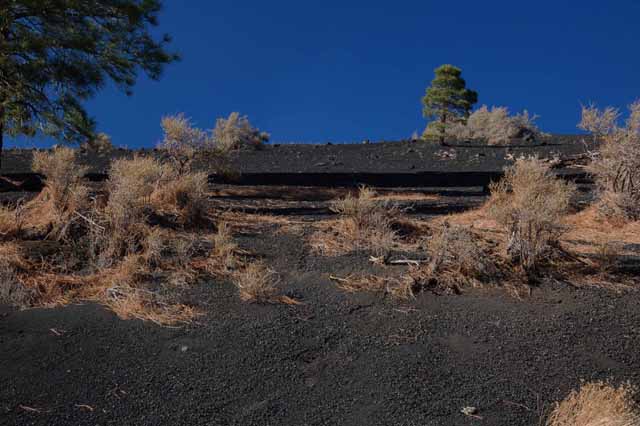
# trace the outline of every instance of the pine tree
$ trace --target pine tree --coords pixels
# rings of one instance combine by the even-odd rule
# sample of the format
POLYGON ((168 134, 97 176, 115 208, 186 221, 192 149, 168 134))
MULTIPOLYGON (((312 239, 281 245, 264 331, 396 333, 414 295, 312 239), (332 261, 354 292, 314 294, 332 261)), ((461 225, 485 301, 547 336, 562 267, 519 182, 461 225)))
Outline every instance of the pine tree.
POLYGON ((461 76, 461 69, 449 64, 435 68, 435 76, 422 101, 424 106, 423 113, 426 118, 433 119, 425 131, 425 134, 434 133, 439 135, 440 144, 445 144, 445 138, 447 126, 461 120, 466 120, 474 104, 477 103, 478 97, 477 92, 467 89, 465 80, 461 76))
POLYGON ((82 106, 82 102, 92 97, 110 81, 130 95, 140 70, 153 79, 159 78, 165 65, 177 59, 176 55, 165 50, 170 38, 166 35, 157 40, 150 34, 151 27, 156 26, 161 5, 160 0, 0 0, 0 156, 2 149, 4 134, 33 136, 40 134, 71 142, 92 138, 95 124, 82 106))

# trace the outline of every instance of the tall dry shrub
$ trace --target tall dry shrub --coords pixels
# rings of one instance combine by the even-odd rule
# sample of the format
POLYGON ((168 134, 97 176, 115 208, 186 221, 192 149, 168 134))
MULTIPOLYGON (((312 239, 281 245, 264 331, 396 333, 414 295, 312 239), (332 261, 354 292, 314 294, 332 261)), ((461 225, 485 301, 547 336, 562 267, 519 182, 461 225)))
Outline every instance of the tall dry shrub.
POLYGON ((59 239, 64 238, 69 230, 72 223, 76 221, 78 213, 86 210, 88 203, 88 188, 81 183, 87 169, 78 165, 76 158, 76 151, 67 147, 58 147, 50 151, 36 151, 33 155, 32 170, 45 176, 45 187, 36 200, 31 204, 33 220, 48 224, 51 228, 49 235, 59 239))
POLYGON ((180 172, 187 171, 198 152, 207 151, 215 151, 217 148, 214 140, 210 134, 193 126, 191 120, 181 113, 176 115, 163 117, 161 121, 161 126, 164 132, 163 139, 157 147, 164 150, 168 153, 171 160, 175 162, 176 167, 180 172))
POLYGON ((507 250, 512 260, 523 266, 525 270, 533 271, 556 244, 564 229, 560 222, 569 209, 571 200, 575 192, 575 186, 555 177, 547 164, 536 158, 518 159, 514 165, 506 169, 505 176, 498 182, 491 186, 491 197, 489 201, 489 214, 510 234, 507 250))
POLYGON ((241 148, 259 148, 269 140, 269 134, 253 127, 246 116, 242 116, 237 112, 232 112, 228 118, 218 118, 213 133, 216 143, 222 151, 228 151, 241 148))
POLYGON ((169 214, 178 220, 177 225, 192 226, 203 224, 206 217, 206 211, 208 180, 207 173, 179 172, 174 165, 163 163, 151 157, 135 157, 131 159, 120 159, 113 162, 109 173, 107 205, 98 213, 102 217, 97 221, 103 224, 96 238, 102 242, 97 243, 96 250, 102 253, 103 259, 116 259, 137 252, 150 232, 148 221, 150 215, 169 214))
POLYGON ((535 140, 544 136, 535 123, 537 116, 529 114, 526 110, 521 113, 511 116, 507 107, 493 107, 490 109, 484 105, 472 113, 471 113, 467 119, 453 123, 448 130, 451 138, 458 141, 484 140, 490 145, 499 144, 506 144, 517 138, 524 138, 530 140, 535 140))
POLYGON ((91 228, 94 233, 91 238, 93 252, 101 265, 107 266, 129 255, 139 252, 144 240, 149 233, 147 219, 152 203, 152 196, 158 188, 170 181, 176 174, 170 166, 163 164, 151 157, 135 157, 131 159, 120 159, 113 161, 109 171, 109 179, 107 183, 108 199, 104 208, 94 210, 96 226, 91 228))
POLYGON ((640 220, 640 99, 629 106, 629 116, 624 125, 619 126, 620 111, 611 107, 600 110, 594 106, 587 106, 582 108, 582 118, 578 127, 591 133, 601 141, 600 149, 594 154, 589 170, 595 178, 600 192, 600 198, 602 210, 606 215, 623 217, 632 220, 640 220))
MULTIPOLYGON (((241 116, 238 112, 233 112, 226 118, 218 118, 215 127, 212 131, 205 131, 193 126, 191 120, 181 113, 176 115, 162 117, 161 125, 164 133, 163 139, 157 147, 164 150, 175 163, 179 172, 188 171, 191 164, 198 155, 207 155, 207 160, 224 160, 231 151, 244 148, 258 148, 269 140, 269 135, 253 127, 246 116, 241 116)), ((222 163, 219 167, 225 167, 222 163)))

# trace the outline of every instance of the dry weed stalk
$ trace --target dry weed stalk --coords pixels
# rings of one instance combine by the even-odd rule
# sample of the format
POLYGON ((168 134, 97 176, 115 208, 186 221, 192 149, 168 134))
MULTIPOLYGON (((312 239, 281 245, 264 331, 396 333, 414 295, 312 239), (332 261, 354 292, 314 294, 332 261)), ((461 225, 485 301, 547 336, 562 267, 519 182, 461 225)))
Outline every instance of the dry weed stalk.
POLYGON ((519 264, 527 271, 535 271, 544 258, 549 256, 557 246, 558 240, 564 229, 561 223, 563 217, 569 210, 571 200, 575 191, 575 186, 557 178, 551 173, 548 165, 536 158, 518 159, 515 164, 507 169, 502 180, 491 186, 491 195, 488 208, 488 214, 507 231, 509 236, 507 251, 512 260, 519 264))
POLYGON ((562 401, 556 404, 546 423, 549 426, 640 426, 640 411, 634 402, 635 388, 626 383, 617 387, 602 381, 582 384, 579 391, 573 391, 562 401))
POLYGON ((611 107, 600 110, 594 106, 587 106, 582 108, 582 119, 578 127, 593 134, 595 138, 602 141, 599 151, 593 154, 591 163, 588 169, 595 177, 600 191, 600 198, 602 210, 607 216, 617 216, 632 220, 640 220, 640 99, 629 106, 629 116, 624 126, 619 125, 620 111, 611 107))

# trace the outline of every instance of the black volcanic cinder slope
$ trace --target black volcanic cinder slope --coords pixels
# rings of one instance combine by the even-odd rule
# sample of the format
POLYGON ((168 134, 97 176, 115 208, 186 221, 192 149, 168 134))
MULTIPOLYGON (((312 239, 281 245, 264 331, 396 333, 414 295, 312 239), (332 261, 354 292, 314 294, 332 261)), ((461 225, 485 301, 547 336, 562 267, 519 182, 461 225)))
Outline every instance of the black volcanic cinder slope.
POLYGON ((253 250, 281 273, 285 290, 305 302, 297 307, 243 304, 229 283, 205 282, 183 295, 206 311, 198 325, 180 329, 163 328, 137 321, 121 321, 101 307, 90 304, 50 310, 0 311, 0 425, 190 425, 280 425, 404 426, 421 425, 456 426, 479 422, 459 412, 465 406, 477 407, 483 426, 534 426, 549 405, 585 380, 610 378, 640 383, 640 328, 640 299, 597 290, 545 287, 523 301, 510 298, 502 293, 466 292, 461 296, 420 295, 415 302, 399 303, 364 294, 343 294, 327 278, 330 273, 341 276, 372 267, 364 257, 348 255, 337 258, 310 257, 300 237, 290 234, 271 234, 266 228, 260 237, 243 237, 242 245, 253 250))

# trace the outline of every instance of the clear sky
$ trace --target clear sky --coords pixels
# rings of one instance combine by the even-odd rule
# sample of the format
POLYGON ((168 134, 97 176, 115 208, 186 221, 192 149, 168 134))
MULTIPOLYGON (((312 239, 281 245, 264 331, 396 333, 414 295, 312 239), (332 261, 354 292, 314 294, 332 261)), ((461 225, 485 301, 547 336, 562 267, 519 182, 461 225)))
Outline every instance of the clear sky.
POLYGON ((434 1, 385 0, 263 1, 165 0, 159 28, 173 36, 173 46, 182 56, 182 61, 169 66, 159 83, 141 79, 131 98, 108 87, 87 105, 90 112, 98 121, 100 130, 112 135, 114 143, 131 147, 152 146, 161 138, 160 119, 165 114, 184 112, 200 127, 212 128, 216 118, 237 111, 247 115, 254 125, 272 134, 272 142, 356 142, 400 139, 424 128, 420 100, 436 66, 447 62, 462 68, 469 87, 479 91, 479 104, 506 105, 513 111, 528 110, 541 116, 538 123, 547 132, 575 134, 581 102, 624 107, 640 95, 640 0, 538 0, 533 2, 484 0, 434 1))

